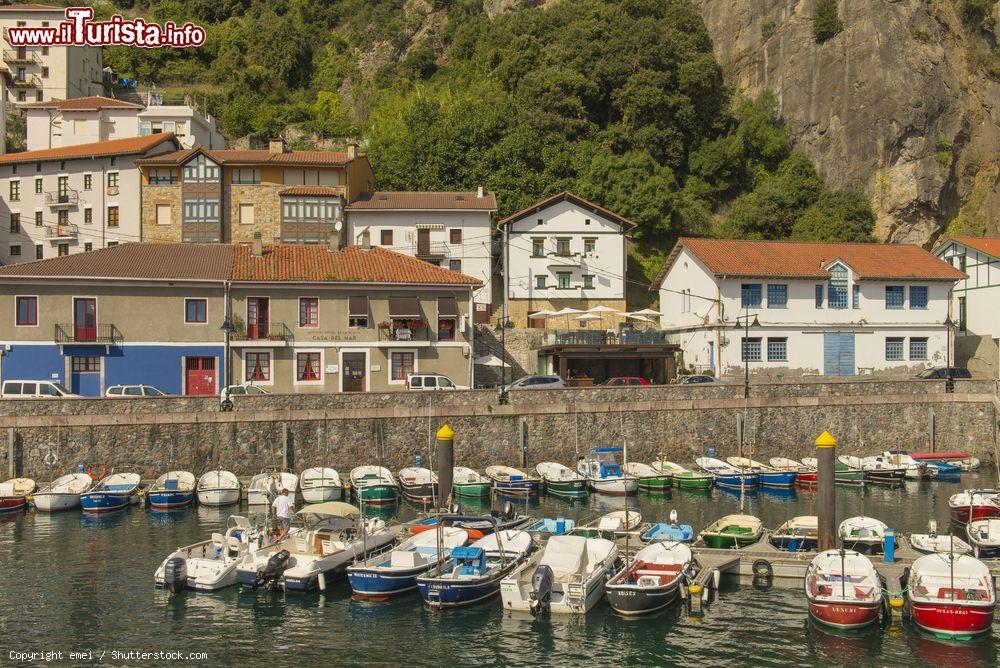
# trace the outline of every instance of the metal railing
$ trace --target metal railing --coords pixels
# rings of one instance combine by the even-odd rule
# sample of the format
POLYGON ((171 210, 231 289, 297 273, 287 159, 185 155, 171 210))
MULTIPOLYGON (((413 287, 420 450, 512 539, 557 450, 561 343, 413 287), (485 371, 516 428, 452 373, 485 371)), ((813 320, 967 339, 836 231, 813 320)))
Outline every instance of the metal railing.
POLYGON ((79 202, 79 192, 73 189, 70 189, 63 193, 55 192, 45 192, 45 201, 46 205, 51 207, 68 206, 77 206, 79 202))
POLYGON ((269 341, 282 342, 290 345, 294 340, 294 335, 290 328, 283 323, 279 322, 270 322, 263 326, 259 325, 255 326, 251 325, 232 334, 232 340, 237 341, 261 341, 265 340, 269 341))
POLYGON ((32 51, 25 51, 23 55, 16 50, 5 49, 3 52, 3 60, 8 63, 15 64, 41 64, 42 60, 36 52, 32 51))
POLYGON ((421 242, 415 240, 412 245, 412 254, 416 257, 447 257, 451 254, 447 243, 443 241, 421 242))
POLYGON ((37 75, 32 74, 22 78, 15 76, 11 81, 10 85, 14 88, 42 88, 42 83, 40 79, 37 75))
POLYGON ((108 323, 100 323, 92 327, 77 326, 73 324, 55 324, 54 342, 58 344, 88 343, 107 344, 121 344, 124 340, 122 332, 116 328, 114 324, 108 323))
POLYGON ((656 330, 623 330, 619 332, 594 329, 595 330, 557 330, 553 332, 555 345, 660 345, 667 343, 667 333, 656 330))
POLYGON ((50 239, 69 238, 74 238, 78 237, 78 228, 76 224, 59 224, 57 225, 46 229, 46 237, 50 239))

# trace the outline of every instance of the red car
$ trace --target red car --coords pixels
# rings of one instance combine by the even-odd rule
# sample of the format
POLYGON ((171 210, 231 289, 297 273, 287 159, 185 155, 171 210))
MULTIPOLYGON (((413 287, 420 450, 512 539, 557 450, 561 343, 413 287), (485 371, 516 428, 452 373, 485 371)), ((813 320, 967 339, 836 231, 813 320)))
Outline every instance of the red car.
POLYGON ((638 377, 613 377, 606 381, 605 386, 649 386, 650 382, 644 378, 638 377))

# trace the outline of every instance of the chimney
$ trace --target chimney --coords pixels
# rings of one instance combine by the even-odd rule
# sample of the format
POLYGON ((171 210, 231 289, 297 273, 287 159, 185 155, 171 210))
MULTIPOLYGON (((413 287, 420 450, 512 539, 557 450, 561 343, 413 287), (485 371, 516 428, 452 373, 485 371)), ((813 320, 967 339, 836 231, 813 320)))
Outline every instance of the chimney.
POLYGON ((281 154, 286 152, 286 148, 285 143, 283 138, 280 137, 276 138, 269 139, 268 146, 268 152, 271 154, 281 154))
POLYGON ((338 230, 334 230, 330 232, 329 240, 328 251, 332 253, 339 251, 340 241, 340 235, 338 230))
POLYGON ((480 185, 477 190, 477 197, 479 198, 483 198, 484 196, 484 186, 480 185))
POLYGON ((353 160, 357 158, 357 147, 356 143, 352 142, 347 144, 346 152, 348 160, 353 160))
POLYGON ((252 255, 254 257, 263 257, 263 249, 262 234, 259 232, 255 232, 253 236, 252 255))
POLYGON ((367 228, 361 235, 361 249, 367 251, 371 249, 371 236, 370 232, 367 228))

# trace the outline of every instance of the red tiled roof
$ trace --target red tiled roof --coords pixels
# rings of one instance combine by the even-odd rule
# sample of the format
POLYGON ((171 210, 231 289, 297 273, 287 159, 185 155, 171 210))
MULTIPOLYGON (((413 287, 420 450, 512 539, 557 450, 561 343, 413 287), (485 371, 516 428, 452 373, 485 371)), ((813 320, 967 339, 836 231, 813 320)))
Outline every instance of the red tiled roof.
POLYGON ((46 109, 53 108, 61 110, 92 110, 104 108, 144 109, 142 105, 118 99, 101 96, 90 96, 60 100, 52 100, 44 102, 36 102, 19 105, 23 108, 31 109, 36 108, 46 109))
MULTIPOLYGON (((201 152, 218 164, 249 164, 320 165, 340 166, 351 162, 346 152, 316 151, 290 151, 282 153, 272 153, 267 150, 211 149, 201 146, 190 149, 166 153, 141 160, 137 164, 148 165, 178 165, 186 162, 197 153, 201 152)), ((359 159, 365 154, 358 154, 359 159)))
POLYGON ((526 217, 560 202, 569 201, 601 215, 623 226, 631 229, 637 227, 637 223, 596 204, 582 198, 570 192, 566 191, 543 200, 498 222, 498 228, 526 217))
POLYGON ((171 141, 177 147, 173 133, 163 133, 139 137, 134 137, 48 149, 5 154, 0 156, 0 164, 14 164, 43 161, 88 158, 106 157, 122 155, 142 154, 167 141, 171 141))
POLYGON ((965 274, 916 245, 865 243, 831 243, 692 238, 680 238, 653 282, 651 289, 657 290, 682 249, 686 248, 717 276, 742 277, 771 277, 817 279, 826 279, 829 275, 826 269, 834 261, 839 260, 849 267, 859 279, 895 279, 956 280, 964 278, 965 274))
POLYGON ((476 210, 493 211, 497 209, 495 193, 485 192, 480 198, 476 192, 384 191, 371 193, 363 193, 348 206, 348 210, 476 210))
POLYGON ((959 243, 992 256, 1000 259, 1000 237, 983 237, 955 236, 946 240, 942 246, 951 241, 959 243))
POLYGON ((253 257, 251 244, 236 245, 232 280, 255 282, 327 282, 414 284, 439 284, 476 286, 482 284, 479 280, 414 258, 377 247, 365 250, 354 245, 337 252, 329 252, 327 245, 288 244, 264 245, 263 257, 253 257))
POLYGON ((0 267, 0 278, 24 277, 70 279, 77 278, 102 278, 125 279, 225 281, 230 278, 233 259, 233 246, 225 244, 147 243, 128 243, 113 247, 82 253, 0 267))
POLYGON ((346 193, 346 188, 343 186, 330 187, 326 186, 292 186, 279 191, 278 195, 323 197, 342 196, 346 193))
POLYGON ((60 7, 42 4, 32 3, 26 3, 24 4, 20 4, 0 5, 0 11, 57 11, 64 14, 65 7, 60 7))

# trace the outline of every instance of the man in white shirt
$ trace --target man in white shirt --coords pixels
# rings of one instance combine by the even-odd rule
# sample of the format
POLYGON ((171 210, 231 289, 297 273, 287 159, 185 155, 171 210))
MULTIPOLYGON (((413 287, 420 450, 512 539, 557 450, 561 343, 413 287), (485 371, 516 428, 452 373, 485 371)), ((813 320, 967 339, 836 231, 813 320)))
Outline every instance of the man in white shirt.
POLYGON ((291 518, 293 511, 293 502, 287 489, 282 489, 282 493, 274 499, 272 506, 279 530, 279 539, 287 534, 290 528, 291 518))

